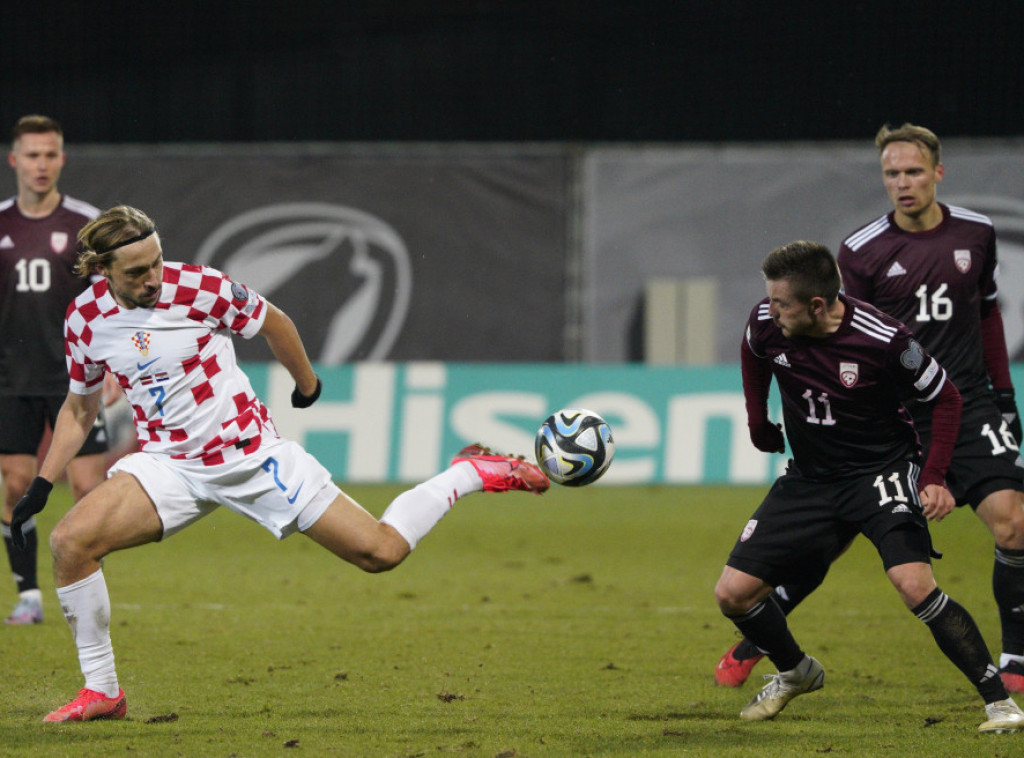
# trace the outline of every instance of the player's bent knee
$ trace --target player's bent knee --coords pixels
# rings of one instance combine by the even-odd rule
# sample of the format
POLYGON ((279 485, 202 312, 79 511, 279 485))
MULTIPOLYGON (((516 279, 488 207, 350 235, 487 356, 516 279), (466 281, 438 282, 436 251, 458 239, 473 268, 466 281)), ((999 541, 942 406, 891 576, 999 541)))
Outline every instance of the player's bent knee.
POLYGON ((384 541, 373 551, 362 554, 354 564, 368 573, 383 573, 397 567, 409 553, 408 544, 399 538, 401 545, 391 540, 384 541))
POLYGON ((52 530, 49 537, 49 544, 54 563, 58 565, 63 564, 73 563, 84 558, 81 543, 67 526, 63 519, 52 530))
POLYGON ((1024 495, 1014 490, 1003 490, 988 495, 977 509, 977 513, 991 532, 997 546, 1010 549, 1024 549, 1024 495))
POLYGON ((735 586, 723 578, 717 583, 714 591, 716 602, 722 613, 727 616, 736 616, 745 613, 753 604, 745 594, 737 592, 735 586))
POLYGON ((358 546, 350 544, 340 546, 324 542, 315 535, 309 535, 341 557, 367 573, 381 573, 391 570, 400 564, 410 552, 410 546, 400 534, 387 524, 379 524, 372 538, 364 541, 358 546))
POLYGON ((5 514, 8 510, 12 513, 15 506, 20 499, 28 489, 32 481, 32 477, 21 476, 13 473, 8 473, 3 476, 2 482, 5 504, 5 514))
POLYGON ((992 531, 996 546, 1012 549, 1024 549, 1024 510, 1019 505, 1010 509, 1005 518, 1000 519, 993 524, 992 531))

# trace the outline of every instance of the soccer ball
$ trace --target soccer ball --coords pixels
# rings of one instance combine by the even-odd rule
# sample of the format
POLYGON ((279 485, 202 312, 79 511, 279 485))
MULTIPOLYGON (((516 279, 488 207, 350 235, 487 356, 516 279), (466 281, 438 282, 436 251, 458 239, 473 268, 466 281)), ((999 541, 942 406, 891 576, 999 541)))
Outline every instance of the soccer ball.
POLYGON ((583 486, 598 480, 609 467, 613 459, 615 448, 611 428, 603 418, 592 411, 578 408, 561 409, 548 417, 538 430, 535 440, 535 453, 539 466, 553 482, 568 486, 583 486))

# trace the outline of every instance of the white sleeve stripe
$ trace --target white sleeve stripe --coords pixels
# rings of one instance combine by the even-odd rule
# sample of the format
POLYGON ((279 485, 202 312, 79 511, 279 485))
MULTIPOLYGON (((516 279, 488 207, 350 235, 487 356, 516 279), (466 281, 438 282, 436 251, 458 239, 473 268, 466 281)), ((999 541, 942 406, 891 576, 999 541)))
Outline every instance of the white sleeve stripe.
POLYGON ((897 331, 897 327, 889 325, 877 317, 856 307, 854 311, 853 319, 860 321, 890 335, 894 335, 897 331))
POLYGON ((84 201, 65 195, 64 197, 63 204, 66 209, 76 212, 91 219, 95 219, 101 212, 98 208, 84 201))
POLYGON ((991 219, 987 216, 977 212, 958 206, 949 206, 950 214, 953 217, 978 222, 989 226, 993 226, 991 219))
POLYGON ((869 241, 883 232, 888 228, 888 215, 881 217, 868 225, 845 240, 844 244, 852 250, 856 251, 869 241))
MULTIPOLYGON (((934 390, 926 397, 921 399, 925 402, 929 402, 937 396, 943 387, 947 379, 944 368, 941 372, 940 381, 938 381, 934 390)), ((924 386, 917 388, 921 390, 928 386, 928 382, 924 382, 924 386)), ((931 365, 928 370, 931 370, 931 365)), ((935 363, 933 359, 933 364, 935 363)))
POLYGON ((869 336, 886 343, 891 342, 895 332, 886 330, 877 324, 872 324, 871 322, 863 323, 857 319, 855 314, 854 318, 851 322, 851 327, 869 336))

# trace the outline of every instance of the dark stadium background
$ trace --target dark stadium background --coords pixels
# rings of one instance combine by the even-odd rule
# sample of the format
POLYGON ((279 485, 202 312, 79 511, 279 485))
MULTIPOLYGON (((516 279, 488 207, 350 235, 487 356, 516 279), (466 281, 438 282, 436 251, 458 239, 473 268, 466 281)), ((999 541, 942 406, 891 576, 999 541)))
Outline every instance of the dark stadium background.
POLYGON ((888 119, 927 123, 944 136, 1012 136, 1024 133, 1024 5, 1019 2, 761 2, 757 0, 650 2, 553 2, 468 0, 256 3, 221 2, 126 3, 103 0, 87 3, 19 4, 6 11, 1 51, 0 123, 9 124, 25 112, 44 111, 73 125, 74 142, 289 141, 673 141, 862 139, 888 119))

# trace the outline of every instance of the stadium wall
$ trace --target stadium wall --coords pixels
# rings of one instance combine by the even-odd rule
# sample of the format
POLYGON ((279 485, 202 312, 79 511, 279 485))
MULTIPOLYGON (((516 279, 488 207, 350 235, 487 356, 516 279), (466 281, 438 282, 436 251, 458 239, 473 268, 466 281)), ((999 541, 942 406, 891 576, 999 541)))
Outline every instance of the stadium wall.
MULTIPOLYGON (((755 485, 769 482, 783 470, 787 456, 762 454, 749 443, 739 367, 735 364, 704 367, 651 367, 617 364, 477 364, 426 362, 392 363, 380 362, 318 368, 324 383, 323 395, 312 410, 293 410, 289 401, 294 383, 278 364, 259 363, 244 365, 258 394, 270 407, 280 435, 302 442, 331 472, 337 482, 416 482, 437 472, 464 445, 478 440, 499 449, 532 455, 534 434, 547 415, 562 407, 585 407, 600 413, 613 427, 617 456, 604 478, 594 485, 715 484, 755 485)), ((1024 387, 1024 363, 1011 367, 1016 387, 1024 387)), ((770 400, 773 418, 782 417, 774 391, 770 400)))
MULTIPOLYGON (((888 210, 873 147, 864 142, 738 145, 619 146, 548 144, 374 144, 332 143, 164 145, 70 145, 62 188, 101 207, 127 202, 150 212, 160 227, 167 259, 213 264, 262 292, 298 320, 313 359, 329 366, 360 360, 619 363, 643 361, 644 288, 651 279, 697 279, 717 285, 716 313, 698 326, 714 336, 714 362, 734 362, 748 310, 765 292, 757 269, 771 248, 799 238, 817 239, 835 249, 846 234, 888 210)), ((1003 311, 1012 356, 1024 361, 1024 140, 950 141, 943 146, 947 172, 939 197, 990 215, 1000 236, 1003 311)), ((261 339, 238 345, 242 360, 260 361, 272 358, 261 339)))

